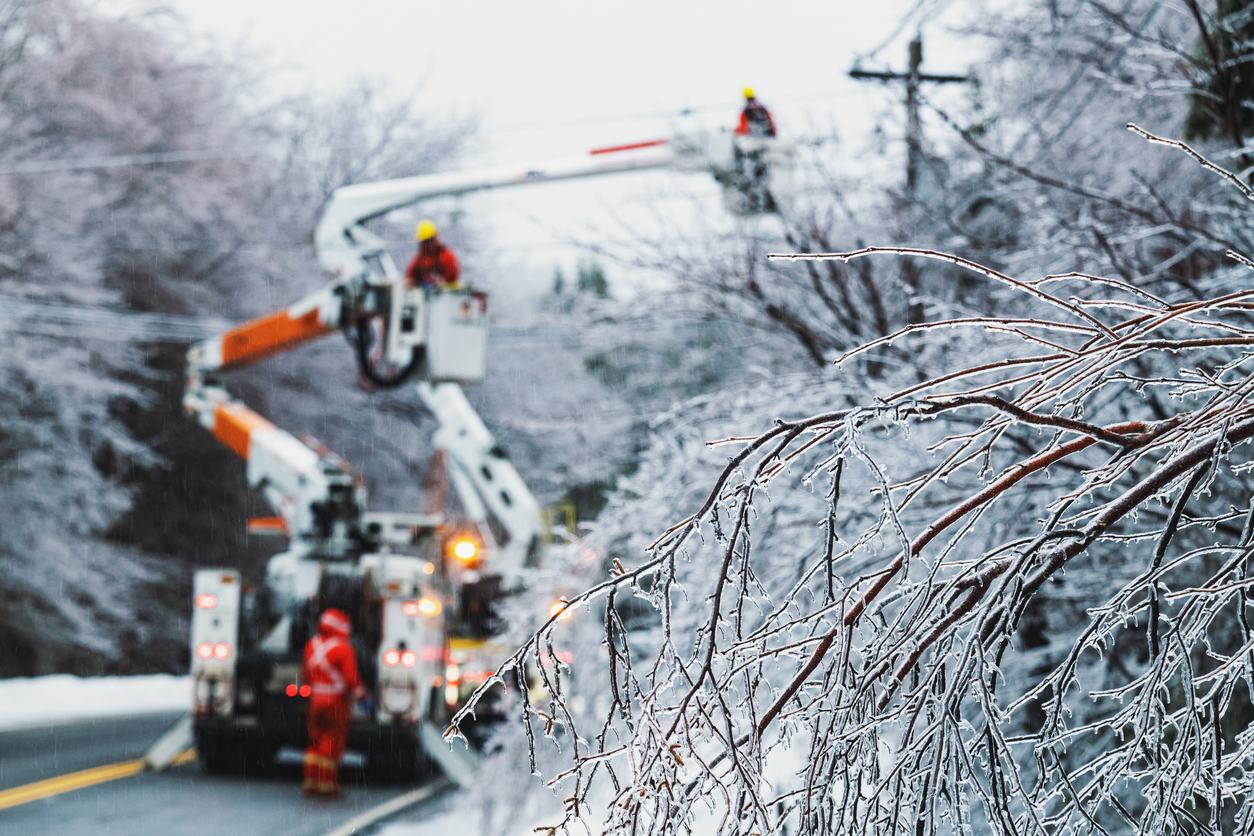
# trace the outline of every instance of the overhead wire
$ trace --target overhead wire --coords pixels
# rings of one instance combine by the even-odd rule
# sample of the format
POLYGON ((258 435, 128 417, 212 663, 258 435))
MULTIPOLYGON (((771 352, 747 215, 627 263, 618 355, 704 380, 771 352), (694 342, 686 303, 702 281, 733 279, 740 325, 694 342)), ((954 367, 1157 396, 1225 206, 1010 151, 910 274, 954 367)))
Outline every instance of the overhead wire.
MULTIPOLYGON (((6 332, 49 337, 75 337, 85 339, 163 342, 194 342, 233 330, 242 323, 218 317, 123 311, 101 307, 8 300, 0 306, 0 335, 6 332)), ((489 329, 489 342, 502 347, 555 344, 576 340, 588 334, 589 329, 568 325, 498 325, 489 329)), ((677 323, 652 319, 631 321, 631 333, 646 333, 673 329, 677 323)), ((338 344, 329 342, 324 344, 338 348, 338 344)))
MULTIPOLYGON (((664 120, 711 112, 737 110, 741 105, 740 101, 725 100, 720 102, 689 106, 676 110, 644 111, 611 115, 566 119, 543 120, 527 122, 508 123, 490 128, 486 134, 517 132, 523 131, 652 120, 664 120)), ((770 97, 771 105, 790 104, 828 99, 844 98, 861 95, 858 89, 845 89, 819 91, 770 97)))
POLYGON ((205 149, 199 150, 154 152, 94 157, 38 160, 31 160, 0 167, 0 175, 44 173, 67 171, 100 169, 141 165, 164 164, 184 162, 238 159, 265 156, 272 150, 256 146, 231 149, 205 149))
POLYGON ((908 28, 913 25, 917 28, 921 28, 923 24, 935 17, 949 5, 953 0, 917 0, 913 8, 900 18, 898 24, 880 43, 867 53, 855 54, 855 66, 863 60, 873 60, 879 53, 893 42, 908 28))
MULTIPOLYGON (((29 160, 0 166, 0 176, 114 168, 120 167, 253 158, 275 154, 274 146, 243 146, 235 148, 150 152, 89 157, 29 160)), ((525 131, 677 118, 702 113, 734 109, 739 103, 724 101, 665 111, 645 111, 589 117, 509 123, 484 130, 487 135, 525 131)), ((772 104, 788 104, 861 95, 855 88, 812 92, 772 97, 772 104)))

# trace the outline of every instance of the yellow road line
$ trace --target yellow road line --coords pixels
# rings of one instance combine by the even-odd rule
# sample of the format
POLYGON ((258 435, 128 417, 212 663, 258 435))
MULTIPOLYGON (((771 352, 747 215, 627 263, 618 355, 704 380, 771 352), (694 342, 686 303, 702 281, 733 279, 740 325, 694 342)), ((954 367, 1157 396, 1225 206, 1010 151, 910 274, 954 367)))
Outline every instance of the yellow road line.
POLYGON ((170 762, 170 766, 176 766, 188 763, 194 761, 196 758, 196 753, 194 748, 188 748, 180 753, 170 762))
POLYGON ((0 792, 0 810, 94 785, 135 775, 143 771, 145 767, 144 759, 136 759, 80 771, 28 784, 0 792))

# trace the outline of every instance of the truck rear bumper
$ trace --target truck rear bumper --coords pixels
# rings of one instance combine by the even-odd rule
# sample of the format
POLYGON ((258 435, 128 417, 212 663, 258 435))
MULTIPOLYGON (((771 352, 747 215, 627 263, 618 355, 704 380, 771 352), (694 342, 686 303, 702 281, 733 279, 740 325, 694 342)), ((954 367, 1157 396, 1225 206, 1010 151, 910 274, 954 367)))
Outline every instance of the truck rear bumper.
MULTIPOLYGON (((273 770, 276 756, 281 748, 291 748, 303 751, 308 742, 304 725, 265 726, 242 718, 226 720, 198 719, 194 725, 196 748, 205 767, 209 772, 259 774, 273 770)), ((422 751, 420 731, 417 726, 384 726, 373 723, 355 723, 350 730, 348 749, 364 758, 366 771, 374 777, 410 780, 418 777, 426 769, 427 761, 422 751)))

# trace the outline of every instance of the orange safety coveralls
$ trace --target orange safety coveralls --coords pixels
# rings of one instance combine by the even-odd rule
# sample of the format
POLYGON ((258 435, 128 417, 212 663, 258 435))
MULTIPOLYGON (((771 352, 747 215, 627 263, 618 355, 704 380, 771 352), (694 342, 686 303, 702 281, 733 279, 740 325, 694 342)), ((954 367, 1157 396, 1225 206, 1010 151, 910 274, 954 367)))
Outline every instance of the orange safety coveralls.
POLYGON ((364 694, 359 677, 355 654, 348 640, 352 624, 342 611, 333 608, 325 611, 319 620, 319 634, 309 640, 305 648, 301 679, 312 687, 308 710, 308 746, 305 753, 304 772, 304 790, 307 795, 339 795, 338 766, 346 746, 349 730, 352 699, 360 699, 364 694))
POLYGON ((405 275, 409 286, 419 286, 439 288, 456 285, 460 275, 460 266, 455 254, 436 239, 431 239, 420 244, 418 251, 407 267, 405 275))

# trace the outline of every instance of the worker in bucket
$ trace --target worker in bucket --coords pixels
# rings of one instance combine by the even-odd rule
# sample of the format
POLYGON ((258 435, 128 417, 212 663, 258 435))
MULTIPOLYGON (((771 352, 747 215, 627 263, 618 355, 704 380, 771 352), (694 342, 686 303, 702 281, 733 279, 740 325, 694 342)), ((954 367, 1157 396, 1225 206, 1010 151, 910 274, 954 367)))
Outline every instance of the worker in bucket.
POLYGON ((329 608, 320 616, 318 632, 305 646, 302 680, 311 686, 307 720, 308 740, 304 764, 304 793, 308 796, 338 797, 340 793, 338 774, 340 760, 346 747, 350 724, 352 701, 365 699, 365 692, 359 677, 356 656, 349 642, 351 623, 346 614, 339 609, 329 608))
POLYGON ((439 240, 436 226, 429 220, 423 220, 418 225, 416 231, 418 250, 408 266, 405 275, 409 286, 420 286, 433 289, 459 289, 460 266, 455 254, 439 240))
POLYGON ((745 88, 743 92, 745 102, 735 134, 744 136, 765 137, 776 137, 776 129, 772 116, 766 107, 756 100, 754 91, 750 88, 745 88))
POLYGON ((733 142, 734 179, 736 187, 741 193, 745 212, 777 212, 777 206, 769 188, 769 170, 765 144, 777 135, 772 117, 767 108, 757 101, 752 88, 744 88, 745 103, 735 133, 739 141, 733 142))

